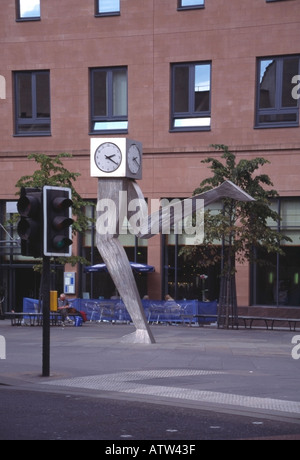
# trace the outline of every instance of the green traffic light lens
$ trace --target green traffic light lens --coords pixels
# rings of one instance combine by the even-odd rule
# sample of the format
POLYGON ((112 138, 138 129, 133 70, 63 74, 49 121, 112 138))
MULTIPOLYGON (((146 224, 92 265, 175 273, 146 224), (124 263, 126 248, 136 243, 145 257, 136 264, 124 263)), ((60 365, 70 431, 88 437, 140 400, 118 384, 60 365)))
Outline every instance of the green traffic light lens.
POLYGON ((54 247, 58 250, 62 250, 68 248, 71 244, 72 246, 72 240, 63 236, 56 236, 53 241, 54 245, 54 247))

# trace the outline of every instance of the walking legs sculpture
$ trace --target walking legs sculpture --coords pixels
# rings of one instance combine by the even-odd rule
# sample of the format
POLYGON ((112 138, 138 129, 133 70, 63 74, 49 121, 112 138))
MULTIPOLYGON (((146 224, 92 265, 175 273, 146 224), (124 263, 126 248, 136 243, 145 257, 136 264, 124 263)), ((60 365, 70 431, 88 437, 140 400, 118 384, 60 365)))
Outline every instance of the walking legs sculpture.
MULTIPOLYGON (((147 323, 144 311, 132 270, 125 251, 118 238, 120 225, 125 217, 130 218, 130 213, 126 216, 122 211, 128 209, 127 202, 125 207, 119 202, 120 197, 125 196, 129 202, 135 199, 140 200, 141 206, 145 201, 141 190, 136 182, 126 178, 124 179, 99 179, 98 186, 97 229, 97 247, 136 328, 134 333, 124 337, 123 340, 133 343, 155 343, 154 337, 147 323), (105 211, 105 225, 102 217, 105 211), (116 210, 120 211, 116 218, 116 210), (123 196, 120 192, 127 192, 123 196), (110 206, 111 202, 115 206, 110 206)), ((199 200, 204 200, 204 206, 226 197, 232 198, 241 201, 253 201, 253 198, 231 182, 227 181, 220 186, 212 190, 191 198, 192 206, 188 208, 189 215, 196 211, 199 200)), ((151 232, 153 225, 161 231, 167 218, 169 225, 177 224, 179 219, 185 218, 188 214, 164 212, 165 210, 156 212, 149 216, 145 214, 142 219, 139 232, 136 236, 147 239, 154 236, 151 232)), ((182 204, 178 203, 181 210, 186 209, 182 204)))
MULTIPOLYGON (((98 228, 97 235, 97 245, 98 249, 119 293, 136 328, 136 332, 125 337, 123 341, 127 341, 134 343, 155 343, 155 341, 146 319, 144 311, 131 267, 125 251, 118 238, 119 234, 117 230, 123 216, 119 215, 116 220, 115 209, 119 210, 122 206, 119 202, 120 196, 120 191, 128 191, 131 182, 127 179, 100 179, 99 184, 98 197, 102 204, 108 203, 106 216, 108 226, 105 231, 98 228), (110 208, 109 203, 112 202, 116 205, 110 208), (108 215, 110 211, 114 215, 108 215)), ((97 216, 102 213, 97 207, 97 216)))

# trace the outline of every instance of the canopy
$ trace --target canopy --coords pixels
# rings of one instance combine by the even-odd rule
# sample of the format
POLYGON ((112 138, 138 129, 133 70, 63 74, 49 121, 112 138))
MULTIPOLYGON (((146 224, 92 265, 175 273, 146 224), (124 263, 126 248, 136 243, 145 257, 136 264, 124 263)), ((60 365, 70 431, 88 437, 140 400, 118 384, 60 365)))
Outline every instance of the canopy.
MULTIPOLYGON (((149 265, 130 262, 131 267, 134 272, 139 273, 151 273, 155 272, 155 268, 154 267, 149 265)), ((107 268, 105 264, 99 264, 91 266, 86 266, 85 268, 85 272, 108 272, 107 268)))

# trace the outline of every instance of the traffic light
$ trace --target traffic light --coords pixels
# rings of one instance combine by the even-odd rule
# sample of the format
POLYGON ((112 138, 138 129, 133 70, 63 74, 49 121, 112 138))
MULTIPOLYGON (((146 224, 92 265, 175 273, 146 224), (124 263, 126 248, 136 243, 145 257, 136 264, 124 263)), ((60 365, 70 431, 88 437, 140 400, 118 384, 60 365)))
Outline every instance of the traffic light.
POLYGON ((17 208, 21 218, 18 224, 17 231, 21 239, 21 255, 37 258, 42 257, 43 253, 43 244, 42 240, 43 228, 43 193, 40 189, 22 188, 20 197, 17 204, 17 208))
POLYGON ((44 256, 61 256, 70 257, 72 254, 72 229, 73 219, 71 218, 72 214, 71 188, 45 186, 43 190, 44 196, 43 198, 44 202, 44 256))

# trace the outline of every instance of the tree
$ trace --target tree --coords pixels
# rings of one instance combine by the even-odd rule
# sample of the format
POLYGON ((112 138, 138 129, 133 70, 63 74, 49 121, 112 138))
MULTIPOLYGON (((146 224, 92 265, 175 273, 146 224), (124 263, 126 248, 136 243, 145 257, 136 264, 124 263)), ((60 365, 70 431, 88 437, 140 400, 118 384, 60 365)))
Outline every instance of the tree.
POLYGON ((238 321, 236 287, 235 277, 236 273, 236 262, 243 263, 247 261, 263 264, 265 260, 257 258, 261 248, 268 253, 277 253, 284 254, 280 247, 281 240, 291 240, 269 226, 272 221, 276 229, 280 217, 277 212, 273 211, 270 206, 270 200, 278 196, 268 175, 259 173, 259 169, 270 162, 263 158, 256 158, 251 160, 243 159, 237 163, 236 156, 230 152, 228 147, 224 145, 213 145, 216 151, 222 151, 221 160, 210 157, 201 162, 207 164, 213 173, 212 177, 205 179, 195 191, 195 195, 209 190, 222 184, 225 180, 229 180, 240 187, 256 200, 252 202, 237 202, 231 199, 223 200, 221 212, 216 214, 208 210, 205 214, 205 237, 203 245, 186 248, 182 252, 187 259, 198 260, 202 266, 209 266, 221 261, 221 278, 218 321, 219 326, 227 327, 236 325, 238 321), (221 255, 215 243, 216 240, 222 243, 221 255))
MULTIPOLYGON (((61 153, 55 157, 51 157, 44 154, 32 154, 28 156, 28 160, 34 160, 40 167, 30 176, 24 176, 19 179, 16 185, 16 187, 20 189, 23 187, 42 189, 45 185, 52 186, 67 187, 72 189, 72 200, 73 202, 72 209, 74 221, 72 228, 74 234, 83 232, 88 229, 91 222, 91 219, 86 216, 83 209, 88 205, 93 205, 93 203, 88 203, 82 199, 76 190, 73 185, 81 174, 79 173, 71 172, 64 166, 63 159, 67 159, 72 158, 72 155, 67 153, 61 153)), ((84 259, 77 256, 73 256, 67 259, 62 257, 57 259, 58 262, 64 264, 67 262, 76 265, 76 263, 89 263, 84 259)))

